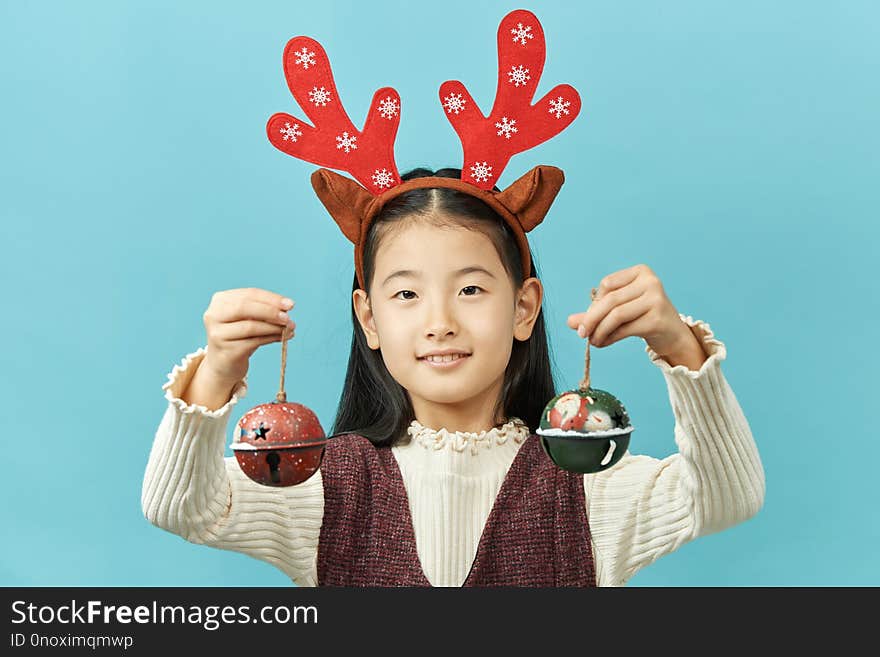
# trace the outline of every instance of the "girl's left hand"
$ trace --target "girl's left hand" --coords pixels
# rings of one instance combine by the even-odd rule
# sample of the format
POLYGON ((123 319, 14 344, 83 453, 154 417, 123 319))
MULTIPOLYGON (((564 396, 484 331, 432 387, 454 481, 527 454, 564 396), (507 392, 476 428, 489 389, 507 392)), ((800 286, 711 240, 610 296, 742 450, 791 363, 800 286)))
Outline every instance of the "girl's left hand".
POLYGON ((595 299, 586 312, 571 314, 566 322, 570 328, 577 329, 580 337, 589 337, 591 346, 606 347, 628 336, 642 337, 656 353, 664 358, 674 354, 677 360, 692 359, 694 354, 702 354, 702 348, 690 329, 681 319, 678 312, 667 296, 657 275, 647 265, 641 264, 606 275, 601 281, 595 299))

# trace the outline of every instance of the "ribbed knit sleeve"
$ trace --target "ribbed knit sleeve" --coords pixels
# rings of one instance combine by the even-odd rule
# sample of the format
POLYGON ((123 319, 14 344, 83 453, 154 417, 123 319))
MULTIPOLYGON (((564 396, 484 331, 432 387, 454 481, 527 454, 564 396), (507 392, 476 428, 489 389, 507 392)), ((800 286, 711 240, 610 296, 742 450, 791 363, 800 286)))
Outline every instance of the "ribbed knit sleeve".
POLYGON ((275 565, 299 585, 316 586, 317 545, 323 514, 323 486, 320 471, 299 485, 281 488, 258 485, 243 474, 234 457, 224 458, 225 443, 230 415, 238 400, 245 396, 247 389, 246 378, 236 385, 228 402, 218 410, 209 410, 204 406, 187 404, 180 398, 207 351, 204 347, 184 357, 180 365, 174 366, 163 388, 168 405, 154 438, 142 486, 142 510, 150 522, 191 542, 241 552, 275 565))
POLYGON ((682 365, 673 367, 646 345, 646 352, 665 377, 675 421, 674 438, 679 452, 661 460, 647 456, 626 454, 616 465, 602 472, 585 476, 587 507, 600 585, 621 586, 639 570, 695 538, 723 530, 755 515, 763 505, 765 490, 764 470, 748 422, 719 366, 726 357, 726 346, 715 337, 708 324, 684 315, 679 315, 700 341, 708 357, 697 372, 682 365))

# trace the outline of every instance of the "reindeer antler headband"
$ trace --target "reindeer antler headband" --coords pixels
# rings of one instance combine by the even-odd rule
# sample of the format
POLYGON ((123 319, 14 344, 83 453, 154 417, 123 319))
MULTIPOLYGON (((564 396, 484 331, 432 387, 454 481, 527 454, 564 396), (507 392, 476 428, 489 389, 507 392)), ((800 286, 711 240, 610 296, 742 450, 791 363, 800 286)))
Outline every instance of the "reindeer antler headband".
POLYGON ((498 30, 499 75, 495 102, 489 116, 485 118, 461 81, 446 81, 440 88, 440 99, 447 116, 462 142, 464 153, 461 180, 429 176, 402 182, 394 160, 393 146, 400 119, 400 95, 391 87, 380 88, 375 94, 362 132, 355 128, 341 104, 326 53, 318 41, 302 36, 291 39, 284 49, 283 65, 289 89, 314 126, 285 113, 275 113, 267 123, 269 141, 282 152, 322 167, 313 173, 310 180, 316 193, 345 236, 355 245, 355 267, 361 288, 366 289, 362 268, 363 244, 372 221, 387 202, 413 189, 437 187, 454 189, 482 200, 503 218, 517 239, 526 278, 531 274, 528 242, 525 233, 541 223, 565 179, 562 170, 551 166, 538 165, 501 192, 491 191, 511 157, 556 136, 574 120, 580 109, 580 96, 571 85, 557 85, 533 106, 532 101, 546 60, 543 27, 530 11, 516 9, 503 19, 498 30), (350 173, 354 180, 327 170, 336 169, 350 173))

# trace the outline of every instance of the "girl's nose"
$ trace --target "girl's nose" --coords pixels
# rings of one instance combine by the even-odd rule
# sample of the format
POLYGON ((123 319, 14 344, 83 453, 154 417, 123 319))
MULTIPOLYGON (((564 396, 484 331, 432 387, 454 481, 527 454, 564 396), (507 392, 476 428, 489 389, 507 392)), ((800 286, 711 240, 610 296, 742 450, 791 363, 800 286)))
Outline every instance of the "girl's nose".
POLYGON ((426 333, 429 337, 433 337, 450 335, 454 335, 455 331, 448 325, 440 325, 438 324, 428 329, 426 333))
POLYGON ((448 307, 444 304, 435 304, 432 308, 426 324, 426 335, 431 337, 444 336, 450 334, 454 334, 457 329, 456 324, 448 307))
POLYGON ((440 321, 429 322, 426 332, 427 335, 433 337, 455 334, 456 330, 453 322, 446 320, 440 320, 440 321))

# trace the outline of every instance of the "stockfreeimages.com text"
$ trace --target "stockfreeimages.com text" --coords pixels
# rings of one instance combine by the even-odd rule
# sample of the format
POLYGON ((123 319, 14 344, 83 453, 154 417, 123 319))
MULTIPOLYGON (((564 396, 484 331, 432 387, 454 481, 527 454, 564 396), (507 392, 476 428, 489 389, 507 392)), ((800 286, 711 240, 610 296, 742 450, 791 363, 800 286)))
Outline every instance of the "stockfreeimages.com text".
POLYGON ((161 605, 155 600, 149 605, 130 606, 126 605, 107 605, 97 600, 90 600, 83 603, 71 600, 70 604, 54 605, 38 605, 19 600, 12 603, 13 624, 29 623, 34 624, 76 624, 111 623, 126 624, 134 623, 145 624, 198 624, 210 631, 216 630, 223 624, 261 623, 266 624, 308 623, 318 624, 318 609, 313 606, 263 606, 253 614, 250 606, 192 605, 161 605))

